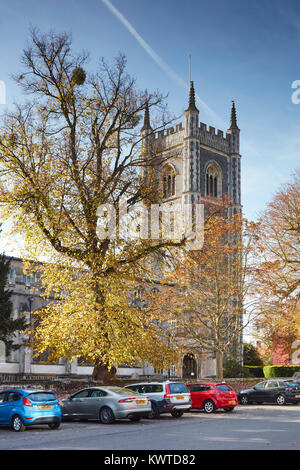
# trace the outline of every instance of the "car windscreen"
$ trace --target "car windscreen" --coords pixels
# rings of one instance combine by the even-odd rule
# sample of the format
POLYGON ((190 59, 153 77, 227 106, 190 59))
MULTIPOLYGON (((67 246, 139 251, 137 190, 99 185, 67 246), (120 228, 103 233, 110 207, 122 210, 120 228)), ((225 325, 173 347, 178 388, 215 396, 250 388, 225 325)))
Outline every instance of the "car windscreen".
POLYGON ((221 391, 231 391, 232 389, 232 388, 225 384, 219 384, 221 385, 216 385, 216 388, 221 391))
POLYGON ((185 384, 183 383, 172 383, 168 384, 170 392, 170 393, 174 394, 179 393, 189 393, 189 392, 185 384))
POLYGON ((31 400, 29 401, 36 402, 43 402, 52 401, 56 400, 56 399, 53 393, 49 392, 35 392, 30 394, 26 397, 31 400))

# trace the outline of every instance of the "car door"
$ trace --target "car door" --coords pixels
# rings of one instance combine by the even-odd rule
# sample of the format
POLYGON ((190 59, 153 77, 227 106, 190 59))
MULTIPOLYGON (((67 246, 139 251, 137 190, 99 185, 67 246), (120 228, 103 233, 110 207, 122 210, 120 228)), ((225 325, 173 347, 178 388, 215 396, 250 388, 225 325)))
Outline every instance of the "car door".
POLYGON ((206 392, 208 387, 202 384, 189 384, 188 387, 191 393, 192 403, 192 407, 195 408, 199 408, 201 409, 203 405, 203 402, 207 394, 206 392))
POLYGON ((6 406, 7 402, 6 401, 7 392, 6 391, 4 392, 0 392, 0 423, 4 423, 5 422, 6 406))
POLYGON ((164 389, 163 384, 155 383, 156 384, 151 383, 153 384, 139 384, 138 389, 134 391, 136 391, 140 394, 145 395, 149 398, 152 403, 153 401, 161 412, 164 408, 164 389))
POLYGON ((6 423, 10 424, 11 422, 11 417, 16 413, 20 413, 20 406, 19 408, 21 397, 22 399, 22 394, 14 391, 10 391, 9 393, 8 391, 6 398, 6 402, 4 418, 6 423))
POLYGON ((199 402, 199 407, 202 408, 203 408, 203 404, 206 399, 211 399, 211 388, 210 386, 205 384, 201 384, 201 389, 199 392, 199 398, 198 396, 199 402))
POLYGON ((78 392, 72 396, 68 398, 64 412, 65 415, 74 418, 85 418, 85 412, 86 408, 85 405, 90 393, 90 389, 85 389, 78 392))
POLYGON ((266 387, 267 383, 266 381, 258 383, 254 386, 252 391, 250 394, 249 400, 251 400, 260 403, 265 402, 267 398, 267 394, 266 387))
POLYGON ((280 390, 278 381, 272 380, 271 380, 267 383, 266 388, 266 402, 275 402, 276 397, 278 394, 278 393, 280 390))
POLYGON ((88 397, 84 399, 82 399, 82 405, 84 409, 84 414, 86 417, 93 418, 97 419, 99 416, 99 411, 104 398, 105 397, 107 396, 107 392, 105 390, 99 389, 91 389, 88 397))

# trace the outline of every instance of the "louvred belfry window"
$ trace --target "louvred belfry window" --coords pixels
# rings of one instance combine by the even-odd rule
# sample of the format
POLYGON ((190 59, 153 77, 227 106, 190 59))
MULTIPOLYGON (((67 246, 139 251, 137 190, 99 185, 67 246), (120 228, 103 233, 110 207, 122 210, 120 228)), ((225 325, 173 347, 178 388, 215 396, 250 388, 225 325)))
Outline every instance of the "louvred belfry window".
POLYGON ((212 164, 207 168, 206 173, 206 190, 205 192, 208 197, 216 198, 220 197, 222 193, 222 189, 221 187, 222 183, 221 178, 221 173, 219 169, 216 165, 212 164))
POLYGON ((176 177, 175 172, 172 166, 167 164, 163 167, 162 172, 162 194, 163 198, 167 198, 175 195, 176 187, 176 177))

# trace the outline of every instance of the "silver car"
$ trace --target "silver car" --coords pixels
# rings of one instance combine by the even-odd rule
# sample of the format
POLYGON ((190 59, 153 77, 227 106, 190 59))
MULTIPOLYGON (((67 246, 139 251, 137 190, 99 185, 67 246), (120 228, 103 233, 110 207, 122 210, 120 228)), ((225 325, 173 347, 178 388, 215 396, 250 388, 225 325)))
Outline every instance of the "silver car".
POLYGON ((113 423, 117 419, 122 419, 127 418, 133 421, 139 421, 142 417, 147 417, 151 411, 151 404, 148 398, 130 390, 115 386, 106 386, 104 387, 98 387, 86 388, 79 391, 67 398, 60 400, 60 404, 62 411, 63 420, 84 419, 96 419, 105 424, 113 423))

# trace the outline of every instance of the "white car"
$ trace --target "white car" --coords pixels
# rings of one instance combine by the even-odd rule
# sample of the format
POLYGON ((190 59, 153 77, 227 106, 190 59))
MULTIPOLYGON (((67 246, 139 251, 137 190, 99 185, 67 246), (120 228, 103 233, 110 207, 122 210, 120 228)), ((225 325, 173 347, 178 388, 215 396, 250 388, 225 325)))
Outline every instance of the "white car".
POLYGON ((147 382, 127 385, 126 388, 145 396, 149 397, 151 402, 152 411, 148 418, 158 418, 161 413, 171 413, 172 417, 178 418, 191 408, 192 404, 190 392, 183 382, 164 381, 162 382, 147 382))

